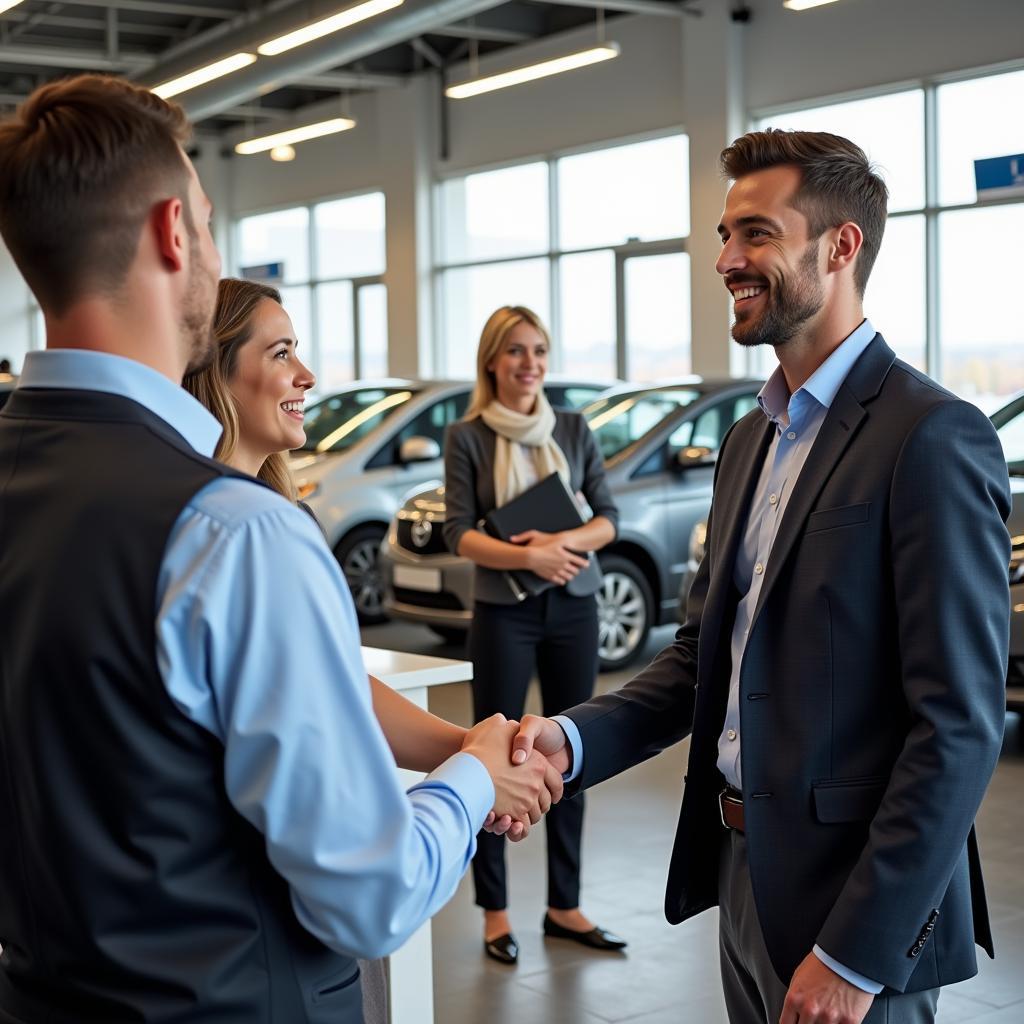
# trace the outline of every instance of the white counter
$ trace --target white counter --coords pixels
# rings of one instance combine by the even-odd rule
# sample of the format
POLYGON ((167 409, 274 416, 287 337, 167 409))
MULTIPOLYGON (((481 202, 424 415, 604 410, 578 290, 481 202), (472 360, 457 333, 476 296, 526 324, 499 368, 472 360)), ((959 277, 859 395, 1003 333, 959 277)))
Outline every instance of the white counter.
MULTIPOLYGON (((398 950, 389 958, 389 1007, 391 1024, 433 1024, 432 949, 431 925, 428 921, 398 950)), ((366 647, 362 647, 361 651, 366 671, 398 691, 415 704, 427 710, 428 688, 449 683, 469 681, 473 676, 470 662, 453 660, 366 647)), ((399 769, 404 784, 408 787, 421 779, 423 775, 399 769)))

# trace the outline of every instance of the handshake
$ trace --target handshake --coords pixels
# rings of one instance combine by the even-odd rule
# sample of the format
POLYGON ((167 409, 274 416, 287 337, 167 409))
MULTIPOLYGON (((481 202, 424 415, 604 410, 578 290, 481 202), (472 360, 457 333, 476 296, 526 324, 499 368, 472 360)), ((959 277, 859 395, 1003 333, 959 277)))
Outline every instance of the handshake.
POLYGON ((525 838, 531 827, 561 798, 563 790, 562 776, 571 768, 570 749, 560 725, 549 719, 528 715, 520 723, 497 713, 466 732, 461 749, 480 760, 492 779, 495 789, 495 804, 484 823, 485 830, 515 841, 525 838))

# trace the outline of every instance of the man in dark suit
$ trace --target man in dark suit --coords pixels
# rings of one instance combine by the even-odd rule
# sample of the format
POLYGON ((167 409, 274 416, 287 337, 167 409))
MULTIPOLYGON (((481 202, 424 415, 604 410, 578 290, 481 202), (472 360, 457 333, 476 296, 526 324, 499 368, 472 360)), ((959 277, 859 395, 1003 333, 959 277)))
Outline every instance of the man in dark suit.
POLYGON ((735 301, 734 339, 742 345, 772 344, 781 363, 760 394, 760 405, 734 427, 721 446, 704 557, 676 640, 622 690, 593 699, 554 720, 527 718, 515 742, 513 761, 534 745, 559 760, 577 788, 592 786, 692 733, 686 786, 666 892, 666 917, 676 923, 719 904, 721 970, 730 1020, 789 1024, 932 1021, 940 987, 976 974, 975 942, 993 954, 973 822, 1001 748, 1008 639, 1008 479, 999 443, 988 418, 900 360, 864 317, 861 300, 885 225, 887 190, 857 145, 826 133, 768 132, 746 134, 722 153, 722 168, 732 182, 719 230, 723 244, 717 267, 735 301))

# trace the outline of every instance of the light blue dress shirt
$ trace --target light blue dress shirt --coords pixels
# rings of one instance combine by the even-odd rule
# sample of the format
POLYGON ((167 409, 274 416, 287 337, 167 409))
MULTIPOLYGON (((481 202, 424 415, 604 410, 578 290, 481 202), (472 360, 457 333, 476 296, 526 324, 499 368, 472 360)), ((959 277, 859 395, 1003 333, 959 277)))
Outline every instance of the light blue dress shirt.
MULTIPOLYGON (((159 574, 155 630, 159 669, 172 700, 181 712, 224 744, 227 793, 235 808, 264 835, 269 860, 290 885, 294 910, 305 928, 336 951, 369 958, 392 952, 451 897, 475 850, 475 836, 494 800, 493 784, 479 759, 457 753, 406 794, 398 782, 395 762, 373 712, 370 687, 360 654, 360 636, 348 588, 313 519, 270 489, 239 478, 218 478, 194 496, 173 526, 159 574)), ((142 363, 103 353, 53 350, 28 354, 19 386, 94 390, 132 398, 172 426, 198 452, 211 457, 220 434, 219 423, 185 391, 142 363)))
MULTIPOLYGON (((734 584, 741 595, 731 638, 731 677, 726 716, 719 742, 718 766, 728 784, 742 791, 740 690, 739 686, 743 656, 776 534, 800 473, 839 387, 877 332, 866 319, 832 353, 800 388, 790 395, 781 366, 777 368, 758 394, 758 405, 776 427, 751 503, 749 516, 734 567, 734 584)), ((813 950, 820 960, 845 979, 865 991, 876 994, 883 986, 846 968, 816 945, 813 950)), ((579 731, 571 720, 559 715, 556 719, 566 733, 573 751, 572 779, 581 772, 583 752, 579 731)))

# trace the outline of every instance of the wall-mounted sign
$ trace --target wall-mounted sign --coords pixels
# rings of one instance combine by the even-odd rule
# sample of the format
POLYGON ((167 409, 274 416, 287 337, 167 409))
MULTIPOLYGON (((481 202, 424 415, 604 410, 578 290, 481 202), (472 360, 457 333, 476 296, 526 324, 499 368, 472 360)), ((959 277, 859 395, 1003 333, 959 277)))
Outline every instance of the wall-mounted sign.
POLYGON ((284 281, 284 261, 279 261, 240 268, 240 275, 244 279, 266 283, 284 281))
POLYGON ((1024 196, 1024 154, 1011 155, 974 161, 974 167, 977 196, 979 200, 986 199, 1017 197, 1024 196))

